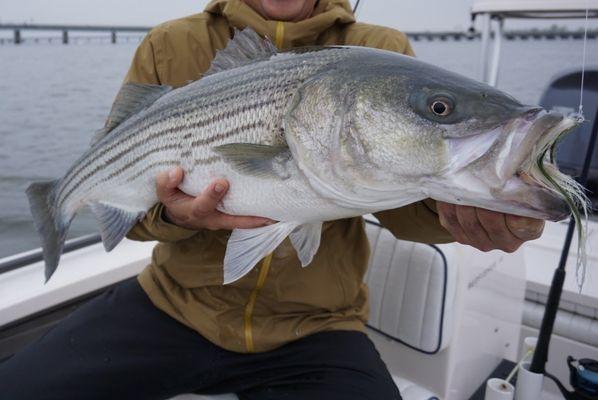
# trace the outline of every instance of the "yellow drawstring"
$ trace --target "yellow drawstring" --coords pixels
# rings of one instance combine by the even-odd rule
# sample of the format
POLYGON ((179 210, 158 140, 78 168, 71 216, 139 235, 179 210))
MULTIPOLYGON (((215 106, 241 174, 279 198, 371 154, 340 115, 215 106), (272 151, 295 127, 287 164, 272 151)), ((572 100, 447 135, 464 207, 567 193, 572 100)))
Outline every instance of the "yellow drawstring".
POLYGON ((257 283, 250 296, 247 304, 245 308, 244 319, 245 325, 244 329, 247 352, 254 352, 254 345, 252 333, 252 315, 258 293, 263 286, 268 273, 272 257, 272 253, 271 253, 263 259, 257 283))
POLYGON ((281 21, 277 21, 276 27, 276 31, 275 44, 279 50, 283 48, 284 40, 284 23, 281 21))

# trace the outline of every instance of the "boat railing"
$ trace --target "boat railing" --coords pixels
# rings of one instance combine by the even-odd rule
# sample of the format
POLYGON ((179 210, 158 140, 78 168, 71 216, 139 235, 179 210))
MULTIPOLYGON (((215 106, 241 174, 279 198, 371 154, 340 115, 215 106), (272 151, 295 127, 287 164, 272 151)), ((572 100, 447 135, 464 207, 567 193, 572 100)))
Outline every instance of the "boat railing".
MULTIPOLYGON (((39 248, 31 251, 0 259, 0 274, 5 273, 30 264, 44 260, 43 259, 43 250, 39 248)), ((101 240, 100 234, 90 234, 65 241, 63 253, 74 251, 93 244, 99 243, 101 240)))

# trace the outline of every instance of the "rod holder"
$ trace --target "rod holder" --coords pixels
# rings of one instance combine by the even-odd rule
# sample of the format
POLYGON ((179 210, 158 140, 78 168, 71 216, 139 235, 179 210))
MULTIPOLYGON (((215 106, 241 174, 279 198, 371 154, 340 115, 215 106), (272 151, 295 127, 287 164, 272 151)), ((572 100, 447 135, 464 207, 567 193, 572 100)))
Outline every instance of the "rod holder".
POLYGON ((527 361, 522 363, 519 369, 517 379, 517 385, 515 393, 515 400, 536 400, 541 399, 541 396, 544 378, 544 374, 540 373, 535 373, 530 371, 530 362, 527 361))

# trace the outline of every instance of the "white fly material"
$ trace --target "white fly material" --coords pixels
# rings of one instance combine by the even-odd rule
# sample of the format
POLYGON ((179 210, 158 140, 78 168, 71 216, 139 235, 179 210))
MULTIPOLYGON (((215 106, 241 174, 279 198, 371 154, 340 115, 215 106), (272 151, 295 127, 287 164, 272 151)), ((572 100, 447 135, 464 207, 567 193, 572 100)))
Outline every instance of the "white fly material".
POLYGON ((545 135, 535 144, 530 157, 522 166, 522 171, 538 184, 563 197, 571 210, 577 229, 578 243, 576 267, 576 277, 579 291, 581 292, 585 281, 587 261, 587 253, 586 246, 588 226, 587 222, 589 209, 591 204, 585 193, 586 189, 572 177, 562 173, 554 163, 554 152, 555 145, 572 128, 583 121, 583 116, 576 113, 567 117, 556 126, 551 129, 551 133, 545 135))

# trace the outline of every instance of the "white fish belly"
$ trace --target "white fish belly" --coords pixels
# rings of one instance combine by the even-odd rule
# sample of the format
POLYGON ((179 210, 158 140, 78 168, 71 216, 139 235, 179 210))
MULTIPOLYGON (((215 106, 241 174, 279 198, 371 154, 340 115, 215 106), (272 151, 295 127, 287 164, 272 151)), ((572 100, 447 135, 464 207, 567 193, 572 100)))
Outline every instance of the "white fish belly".
POLYGON ((260 177, 241 174, 223 162, 217 162, 212 167, 198 170, 187 176, 180 187, 186 194, 197 195, 216 178, 224 178, 228 180, 230 188, 219 208, 223 212, 235 215, 247 215, 267 217, 279 221, 298 221, 305 222, 329 220, 362 214, 361 212, 340 207, 329 200, 321 197, 313 190, 305 178, 296 169, 291 177, 283 180, 269 177, 260 177))

